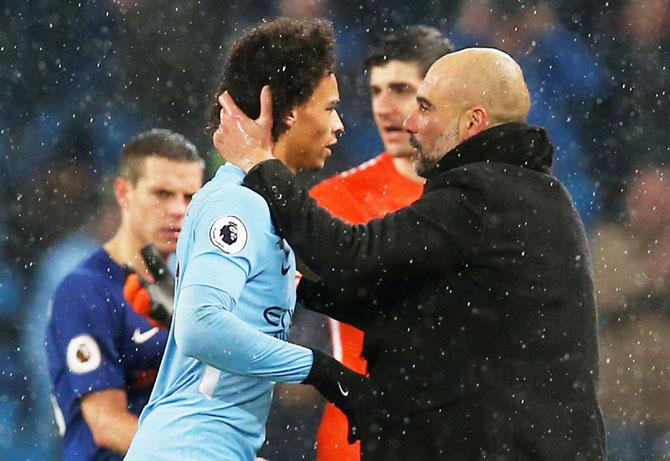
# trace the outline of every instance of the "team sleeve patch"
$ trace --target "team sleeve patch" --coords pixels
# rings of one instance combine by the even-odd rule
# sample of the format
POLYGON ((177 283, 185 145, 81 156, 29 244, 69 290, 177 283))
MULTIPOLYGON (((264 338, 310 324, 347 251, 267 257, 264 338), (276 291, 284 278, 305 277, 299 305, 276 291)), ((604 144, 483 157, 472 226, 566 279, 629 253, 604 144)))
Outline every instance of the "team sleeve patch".
POLYGON ((248 233, 246 227, 242 221, 235 216, 228 215, 217 218, 212 225, 210 229, 210 239, 213 244, 227 254, 234 254, 238 253, 244 249, 246 245, 248 237, 248 233))
POLYGON ((83 334, 72 338, 68 344, 66 356, 68 368, 75 374, 83 374, 93 371, 99 367, 101 363, 101 352, 98 344, 93 337, 87 334, 83 334))

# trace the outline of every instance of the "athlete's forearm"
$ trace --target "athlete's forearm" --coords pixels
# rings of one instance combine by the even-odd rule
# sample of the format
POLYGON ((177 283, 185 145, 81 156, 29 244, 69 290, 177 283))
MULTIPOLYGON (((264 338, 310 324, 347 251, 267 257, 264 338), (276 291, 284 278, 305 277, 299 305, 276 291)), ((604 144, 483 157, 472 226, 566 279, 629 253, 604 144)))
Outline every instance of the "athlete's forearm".
POLYGON ((83 396, 81 407, 84 418, 92 433, 95 443, 99 446, 124 455, 129 448, 138 427, 138 417, 127 410, 127 397, 124 390, 118 389, 108 389, 83 396))
POLYGON ((107 435, 105 436, 107 448, 119 454, 125 454, 129 448, 133 438, 137 432, 138 424, 138 417, 130 412, 120 415, 108 415, 109 423, 108 421, 107 435))
POLYGON ((175 341, 185 354, 219 369, 232 373, 270 379, 277 382, 300 383, 307 377, 312 365, 312 353, 310 349, 274 338, 255 329, 231 313, 234 302, 225 292, 206 286, 189 286, 181 289, 177 304, 175 324, 175 341))

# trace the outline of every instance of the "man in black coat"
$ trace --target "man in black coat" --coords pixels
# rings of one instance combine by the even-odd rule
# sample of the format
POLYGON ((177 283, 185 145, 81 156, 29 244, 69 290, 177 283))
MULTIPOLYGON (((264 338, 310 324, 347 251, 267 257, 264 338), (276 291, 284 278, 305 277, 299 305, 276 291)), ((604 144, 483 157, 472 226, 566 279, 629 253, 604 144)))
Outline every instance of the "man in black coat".
MULTIPOLYGON (((584 229, 567 191, 550 172, 553 148, 544 130, 526 124, 530 100, 521 69, 508 55, 496 49, 472 49, 449 54, 433 64, 417 93, 417 110, 404 122, 416 148, 415 169, 427 179, 423 196, 411 206, 365 225, 349 225, 330 216, 313 201, 285 167, 270 155, 268 91, 264 96, 264 111, 257 121, 248 120, 225 92, 222 96, 222 122, 213 139, 218 150, 228 160, 248 172, 244 183, 267 200, 278 231, 324 282, 308 286, 302 293, 313 299, 327 292, 359 301, 357 309, 331 313, 365 328, 368 338, 364 349, 379 408, 370 408, 371 428, 364 428, 362 450, 365 459, 494 459, 498 460, 601 459, 604 452, 604 432, 596 395, 598 357, 593 283, 584 229)), ((325 302, 320 309, 347 304, 325 302)))

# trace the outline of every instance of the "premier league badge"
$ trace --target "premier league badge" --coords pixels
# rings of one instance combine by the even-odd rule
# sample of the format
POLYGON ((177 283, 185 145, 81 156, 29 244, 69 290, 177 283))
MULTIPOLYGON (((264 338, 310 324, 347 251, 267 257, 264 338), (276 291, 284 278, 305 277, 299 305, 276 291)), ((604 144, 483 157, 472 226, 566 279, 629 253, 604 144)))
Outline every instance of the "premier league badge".
POLYGON ((235 254, 240 252, 246 246, 248 235, 245 225, 240 219, 234 216, 222 216, 215 220, 210 229, 210 239, 213 244, 227 254, 235 254))

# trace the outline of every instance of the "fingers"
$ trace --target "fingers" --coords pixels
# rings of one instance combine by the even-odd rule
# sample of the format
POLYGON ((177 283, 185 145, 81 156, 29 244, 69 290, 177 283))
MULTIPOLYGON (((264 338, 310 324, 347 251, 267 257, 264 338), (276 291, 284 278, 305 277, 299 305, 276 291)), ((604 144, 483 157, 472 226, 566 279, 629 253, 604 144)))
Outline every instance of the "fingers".
POLYGON ((212 138, 213 145, 220 151, 222 150, 219 147, 221 143, 220 139, 223 135, 223 130, 225 126, 225 122, 231 115, 231 111, 230 106, 231 102, 234 106, 234 102, 230 96, 227 91, 226 91, 218 96, 217 100, 221 107, 219 118, 220 122, 215 132, 213 133, 212 138))
POLYGON ((272 113, 272 95, 271 90, 269 85, 264 85, 261 91, 260 98, 260 116, 256 119, 256 123, 260 126, 265 130, 271 130, 273 122, 272 113))
POLYGON ((144 287, 140 278, 136 273, 133 273, 128 276, 123 290, 124 296, 129 302, 133 310, 139 314, 147 316, 151 313, 151 298, 145 287, 144 287))
POLYGON ((129 300, 132 300, 140 289, 143 288, 140 280, 137 274, 133 273, 129 274, 124 285, 123 293, 125 298, 129 300))
MULTIPOLYGON (((272 109, 272 95, 270 85, 264 85, 261 91, 260 98, 260 112, 259 116, 254 122, 266 132, 270 132, 273 124, 272 109)), ((221 126, 225 119, 232 117, 242 121, 247 118, 243 111, 238 107, 228 92, 224 91, 217 99, 222 108, 220 114, 221 126)))
POLYGON ((242 129, 245 130, 251 129, 255 122, 248 118, 246 114, 239 108, 227 91, 224 91, 217 99, 222 108, 220 112, 220 123, 217 131, 220 130, 226 131, 225 130, 234 126, 239 127, 247 127, 242 129))
POLYGON ((144 316, 149 317, 152 311, 151 298, 147 290, 146 289, 142 289, 137 292, 134 300, 131 304, 132 309, 137 313, 144 316))
POLYGON ((244 116, 244 114, 239 108, 236 104, 233 99, 227 91, 225 91, 218 97, 218 101, 222 108, 221 115, 221 121, 226 117, 232 116, 239 117, 244 116))
POLYGON ((221 156, 228 162, 237 166, 246 172, 258 163, 272 158, 272 101, 269 87, 264 87, 261 93, 261 112, 256 120, 250 119, 236 104, 228 92, 224 92, 218 96, 217 100, 221 106, 220 117, 220 123, 212 137, 213 144, 221 156))

